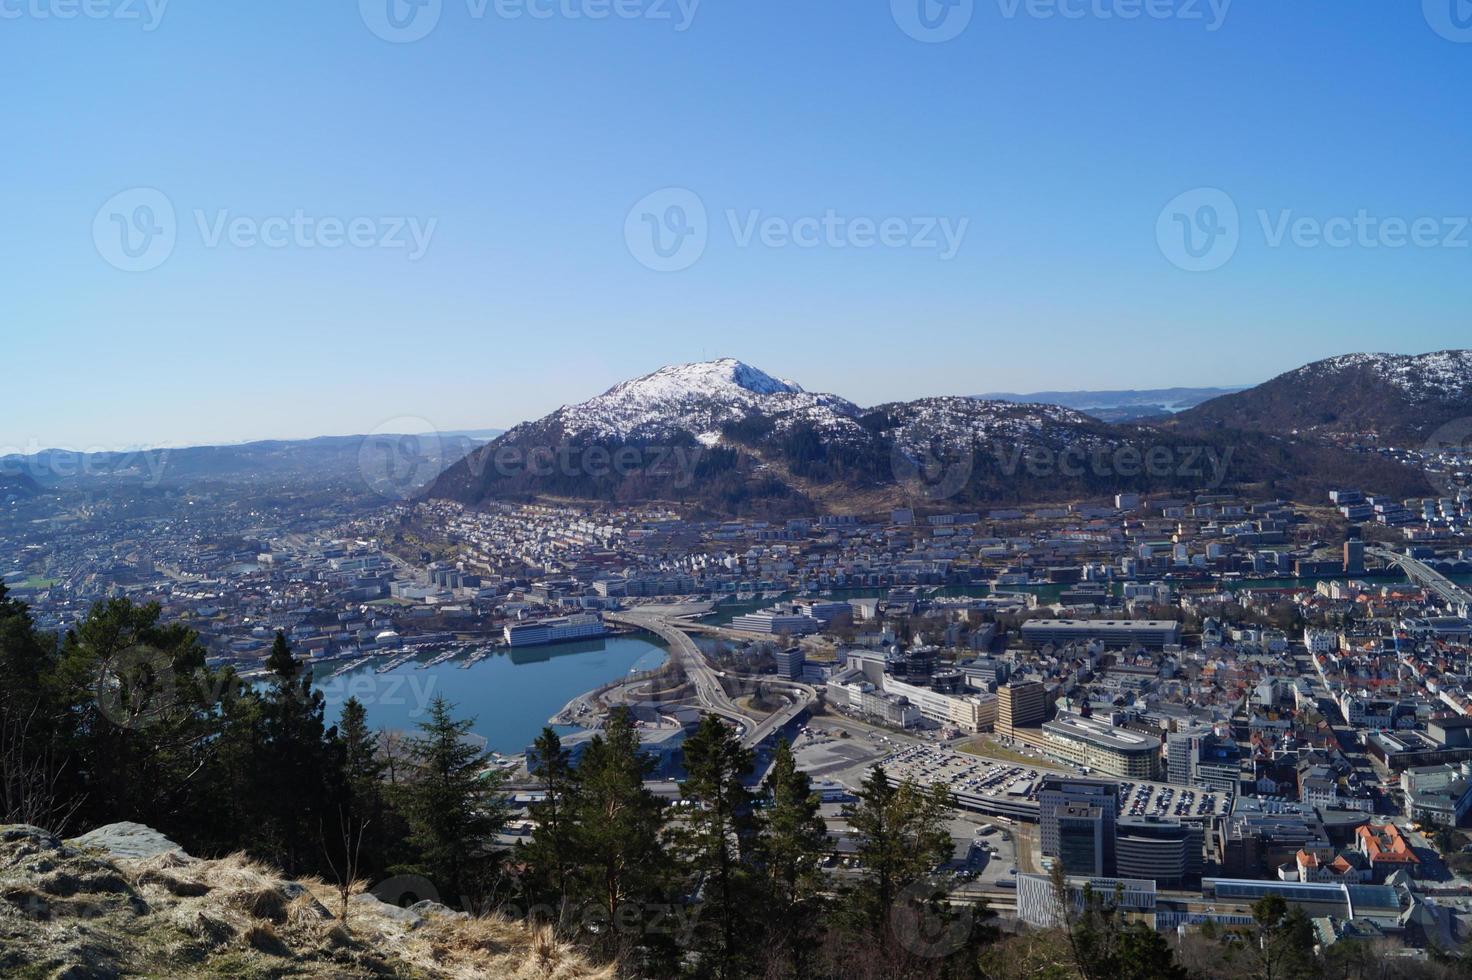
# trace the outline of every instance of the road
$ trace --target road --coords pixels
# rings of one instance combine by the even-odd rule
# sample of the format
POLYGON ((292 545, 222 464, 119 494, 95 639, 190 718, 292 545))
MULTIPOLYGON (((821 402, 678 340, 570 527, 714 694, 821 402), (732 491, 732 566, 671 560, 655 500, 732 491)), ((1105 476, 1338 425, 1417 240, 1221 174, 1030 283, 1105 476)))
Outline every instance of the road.
POLYGON ((755 747, 816 703, 818 693, 807 685, 793 681, 779 680, 771 683, 792 701, 781 710, 759 721, 741 710, 726 692, 717 673, 679 621, 659 614, 636 609, 604 615, 608 621, 647 630, 661 637, 668 645, 671 655, 693 686, 702 709, 735 722, 744 733, 742 742, 748 747, 755 747))
POLYGON ((1472 607, 1472 595, 1423 562, 1405 555, 1381 548, 1369 548, 1367 553, 1398 567, 1415 583, 1432 591, 1459 615, 1466 616, 1472 607))

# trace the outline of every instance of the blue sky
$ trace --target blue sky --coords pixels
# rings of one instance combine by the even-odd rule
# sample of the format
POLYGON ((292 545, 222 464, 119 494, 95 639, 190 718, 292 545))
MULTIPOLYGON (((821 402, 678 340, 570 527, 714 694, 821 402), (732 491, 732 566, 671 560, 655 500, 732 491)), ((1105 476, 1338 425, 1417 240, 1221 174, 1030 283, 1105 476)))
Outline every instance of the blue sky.
POLYGON ((1467 345, 1472 289, 1472 187, 1465 178, 1472 142, 1464 105, 1472 70, 1472 5, 1463 0, 1235 0, 1066 0, 1056 3, 978 0, 949 12, 927 0, 933 22, 963 31, 941 44, 910 37, 921 0, 702 0, 617 0, 622 15, 593 20, 612 0, 443 0, 427 37, 407 43, 382 39, 388 0, 210 2, 86 0, 93 15, 62 18, 85 0, 0 0, 0 177, 8 229, 0 239, 0 322, 8 370, 0 448, 127 446, 371 431, 407 417, 444 429, 511 425, 670 362, 728 355, 862 403, 978 391, 1252 383, 1319 357, 1361 349, 1412 352, 1467 345), (649 214, 662 221, 672 187, 704 208, 703 251, 678 272, 649 269, 636 203, 655 194, 649 214), (1223 192, 1238 222, 1197 272, 1170 241, 1171 228, 1205 228, 1200 188, 1223 192), (1314 236, 1359 216, 1430 221, 1420 244, 1389 248, 1383 224, 1331 248, 1314 236), (952 256, 930 246, 943 224, 965 229, 952 256), (139 213, 160 194, 174 214, 165 238, 157 210, 139 213), (149 269, 126 272, 123 232, 149 269), (888 223, 893 240, 874 246, 872 230, 888 223), (328 248, 356 221, 356 242, 328 248), (508 16, 531 5, 550 17, 508 16), (807 237, 826 218, 838 231, 807 237), (1271 230, 1309 223, 1281 240, 1271 230))

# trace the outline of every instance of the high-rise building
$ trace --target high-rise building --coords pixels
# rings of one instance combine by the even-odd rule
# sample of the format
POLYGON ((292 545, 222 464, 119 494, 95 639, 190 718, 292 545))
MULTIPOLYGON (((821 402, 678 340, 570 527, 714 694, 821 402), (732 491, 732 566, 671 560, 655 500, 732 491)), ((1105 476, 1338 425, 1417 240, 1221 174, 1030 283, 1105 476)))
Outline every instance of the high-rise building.
POLYGON ((800 647, 792 647, 777 651, 774 655, 778 675, 789 680, 801 680, 804 674, 806 660, 804 652, 800 647))
POLYGON ((1123 818, 1118 822, 1116 837, 1116 874, 1121 877, 1152 880, 1162 887, 1181 887, 1200 878, 1203 867, 1203 830, 1200 825, 1183 823, 1153 816, 1123 818))
POLYGON ((1066 838, 1072 860, 1083 861, 1085 841, 1097 834, 1098 875, 1114 875, 1119 785, 1113 781, 1055 776, 1045 776, 1038 791, 1041 849, 1045 856, 1062 859, 1066 838), (1087 826, 1091 821, 1096 825, 1092 831, 1087 826))
POLYGON ((1105 837, 1106 823, 1101 806, 1074 803, 1061 805, 1053 813, 1058 841, 1058 860, 1066 874, 1096 877, 1105 875, 1105 864, 1107 849, 1105 837))
POLYGON ((1015 734, 1015 729, 1039 725, 1046 718, 1046 691, 1042 683, 1034 681, 1006 683, 998 689, 998 711, 996 729, 999 733, 1010 737, 1015 734))
POLYGON ((1343 571, 1347 574, 1363 574, 1365 570, 1365 546, 1364 541, 1356 537, 1346 541, 1343 547, 1343 571))

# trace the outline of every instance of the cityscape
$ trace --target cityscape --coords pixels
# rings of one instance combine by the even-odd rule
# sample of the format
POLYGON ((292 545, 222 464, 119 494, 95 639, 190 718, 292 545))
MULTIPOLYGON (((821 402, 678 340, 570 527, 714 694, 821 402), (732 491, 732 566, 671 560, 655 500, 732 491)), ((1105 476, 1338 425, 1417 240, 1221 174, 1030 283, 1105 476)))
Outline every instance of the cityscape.
POLYGON ((7 202, 0 282, 0 980, 368 980, 1453 980, 1472 976, 1472 342, 1472 196, 1462 98, 1472 66, 1470 1, 1252 5, 1221 0, 896 0, 840 5, 641 0, 366 0, 343 4, 180 5, 164 0, 0 0, 0 50, 14 94, 0 111, 7 202))

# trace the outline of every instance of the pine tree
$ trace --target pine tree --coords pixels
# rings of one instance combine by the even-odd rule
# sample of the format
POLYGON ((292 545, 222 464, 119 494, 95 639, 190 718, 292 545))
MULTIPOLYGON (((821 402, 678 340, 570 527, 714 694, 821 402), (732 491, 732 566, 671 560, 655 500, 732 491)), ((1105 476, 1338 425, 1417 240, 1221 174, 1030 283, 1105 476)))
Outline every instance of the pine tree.
POLYGON ((421 734, 409 744, 414 771, 402 788, 402 804, 411 842, 418 854, 417 865, 446 899, 474 906, 488 894, 498 862, 492 847, 507 818, 507 806, 502 794, 503 778, 488 766, 488 755, 466 739, 475 720, 455 721, 452 706, 444 697, 436 697, 430 706, 430 717, 419 725, 421 734))
POLYGON ((949 859, 953 846, 945 822, 950 813, 950 798, 944 787, 936 786, 927 791, 909 779, 892 786, 883 770, 876 766, 865 776, 856 804, 845 809, 846 818, 859 840, 859 860, 864 870, 862 881, 850 894, 851 909, 885 948, 891 944, 893 911, 905 892, 949 859))
POLYGON ((669 875, 668 858, 661 845, 662 803, 643 785, 654 765, 641 751, 639 737, 626 708, 612 711, 602 733, 590 740, 579 767, 581 788, 574 807, 577 852, 579 856, 578 888, 600 920, 596 942, 608 957, 646 945, 649 904, 659 899, 661 885, 669 875))
POLYGON ((390 805, 384 779, 388 767, 379 750, 379 735, 368 728, 367 711, 355 696, 344 703, 339 724, 344 754, 343 778, 350 800, 346 826, 361 834, 363 851, 361 865, 368 874, 384 873, 395 859, 398 844, 406 836, 403 821, 390 805))
POLYGON ((577 836, 575 804, 579 781, 568 752, 553 729, 545 728, 533 746, 530 768, 540 783, 545 799, 529 808, 536 827, 523 856, 530 870, 530 890, 536 900, 552 903, 559 921, 566 915, 572 876, 577 858, 575 847, 577 836))
POLYGON ((99 602, 64 640, 55 670, 43 686, 51 692, 52 723, 63 741, 78 792, 87 798, 77 820, 90 824, 119 820, 139 821, 192 842, 200 829, 195 814, 215 791, 211 778, 212 737, 219 727, 212 702, 217 678, 205 670, 205 651, 196 633, 180 625, 160 625, 161 610, 157 603, 139 606, 124 598, 99 602))
POLYGON ((250 735, 252 800, 255 848, 293 872, 324 871, 323 841, 335 837, 334 830, 351 803, 344 779, 344 746, 335 727, 327 725, 325 697, 314 687, 310 672, 302 670, 283 634, 278 632, 268 664, 273 680, 261 697, 258 709, 246 704, 239 705, 245 718, 258 717, 258 729, 250 735))
POLYGON ((744 783, 753 771, 754 757, 728 725, 717 716, 707 715, 683 748, 688 777, 681 785, 682 796, 692 804, 675 820, 670 836, 692 889, 698 890, 703 902, 695 937, 700 966, 699 975, 728 980, 742 975, 759 947, 753 939, 761 924, 754 867, 760 824, 756 812, 756 798, 744 783))
POLYGON ((824 883, 819 865, 829 848, 826 826, 821 817, 819 799, 813 792, 810 778, 798 769, 789 744, 784 740, 778 744, 768 785, 770 796, 764 851, 769 878, 768 931, 772 941, 771 957, 776 961, 789 963, 795 976, 807 976, 811 969, 809 963, 818 932, 824 883))
POLYGON ((294 657, 290 646, 283 631, 278 631, 275 636, 271 653, 265 663, 266 669, 278 679, 288 681, 292 680, 297 676, 300 666, 294 657))

